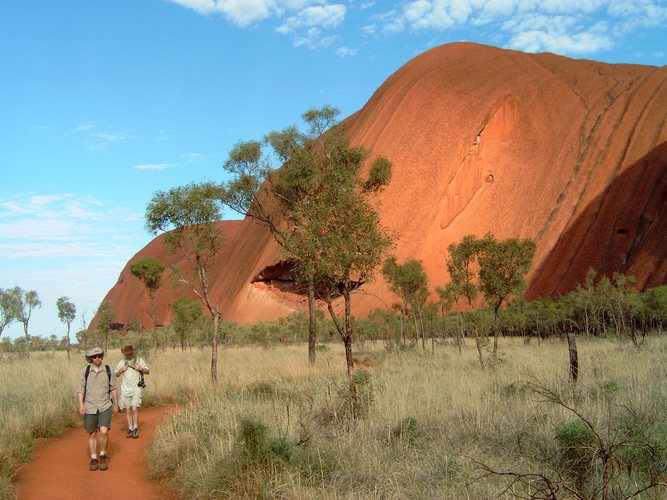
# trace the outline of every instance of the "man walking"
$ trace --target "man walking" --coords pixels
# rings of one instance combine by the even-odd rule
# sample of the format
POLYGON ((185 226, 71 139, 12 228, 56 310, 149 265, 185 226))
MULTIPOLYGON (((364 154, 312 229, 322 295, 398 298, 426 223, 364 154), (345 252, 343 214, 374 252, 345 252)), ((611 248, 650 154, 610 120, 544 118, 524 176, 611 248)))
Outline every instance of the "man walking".
POLYGON ((112 414, 118 413, 116 378, 109 365, 103 365, 104 351, 98 347, 94 347, 85 353, 86 359, 89 364, 80 374, 77 386, 77 395, 79 403, 79 412, 84 418, 85 429, 88 434, 88 441, 91 458, 89 466, 90 471, 101 470, 107 470, 108 466, 107 448, 108 442, 108 433, 111 427, 112 414))
POLYGON ((116 366, 115 375, 121 378, 120 389, 120 409, 126 409, 126 414, 128 426, 127 438, 138 438, 138 410, 142 402, 142 387, 143 375, 149 374, 149 366, 143 358, 135 355, 134 347, 131 345, 126 345, 121 350, 124 356, 116 366))

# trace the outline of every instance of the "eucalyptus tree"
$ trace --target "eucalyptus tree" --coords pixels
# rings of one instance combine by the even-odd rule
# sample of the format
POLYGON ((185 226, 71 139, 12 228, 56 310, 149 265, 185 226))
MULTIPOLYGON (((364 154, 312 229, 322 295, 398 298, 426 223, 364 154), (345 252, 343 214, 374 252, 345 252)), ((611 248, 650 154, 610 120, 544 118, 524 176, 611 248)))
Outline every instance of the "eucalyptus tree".
POLYGON ((16 319, 15 313, 15 309, 13 303, 13 295, 10 290, 5 290, 0 288, 0 337, 4 329, 16 319))
POLYGON ((494 334, 493 355, 496 356, 500 332, 499 323, 499 311, 501 306, 512 295, 517 295, 522 292, 525 287, 524 277, 530 269, 536 249, 536 243, 529 239, 522 240, 515 238, 509 238, 498 242, 493 235, 489 233, 481 240, 481 251, 478 258, 479 270, 479 288, 491 310, 493 317, 493 330, 494 334))
POLYGON ((109 340, 115 319, 116 319, 116 312, 110 302, 102 302, 98 308, 96 315, 97 321, 97 329, 102 335, 104 343, 104 352, 108 351, 109 340))
POLYGON ((323 216, 320 205, 325 199, 326 183, 337 181, 331 172, 346 170, 349 159, 355 159, 353 188, 357 193, 379 189, 391 176, 391 163, 380 157, 376 158, 370 167, 374 175, 366 189, 359 185, 357 176, 361 165, 368 155, 361 148, 351 148, 341 130, 337 127, 339 110, 330 106, 308 109, 302 117, 309 130, 304 134, 294 126, 268 133, 262 141, 252 141, 240 142, 234 146, 224 167, 234 178, 226 184, 224 203, 245 216, 254 218, 267 226, 288 260, 293 264, 299 278, 307 288, 309 315, 309 359, 311 364, 315 362, 316 322, 316 302, 317 260, 320 256, 316 243, 305 245, 305 236, 309 233, 311 239, 318 235, 307 229, 323 223, 315 219, 323 216))
POLYGON ((165 269, 164 263, 153 257, 147 257, 137 260, 130 264, 130 270, 131 274, 141 281, 144 285, 148 292, 151 303, 151 316, 153 335, 156 349, 158 344, 156 322, 156 309, 155 304, 157 291, 161 286, 162 275, 165 269))
POLYGON ((76 317, 76 305, 70 301, 69 297, 63 296, 58 298, 56 304, 58 312, 58 318, 67 325, 66 344, 68 359, 70 359, 71 344, 70 335, 71 324, 76 317))
POLYGON ((415 259, 409 259, 402 264, 399 264, 395 256, 390 256, 383 265, 382 272, 390 287, 390 290, 401 298, 404 310, 410 308, 413 312, 416 336, 421 338, 423 351, 425 348, 425 339, 422 310, 428 296, 428 278, 421 262, 415 259))
POLYGON ((350 146, 345 135, 333 133, 326 138, 324 146, 319 152, 317 188, 311 191, 304 199, 308 203, 300 203, 292 208, 290 219, 303 222, 295 225, 284 242, 284 249, 287 254, 294 257, 300 274, 313 276, 318 295, 326 304, 331 317, 345 347, 346 363, 351 392, 354 397, 354 387, 352 381, 353 363, 352 350, 353 326, 351 320, 351 292, 373 278, 374 271, 381 263, 386 252, 391 245, 391 238, 380 223, 378 215, 360 190, 359 172, 367 155, 365 150, 350 146), (338 317, 333 307, 333 300, 340 296, 344 299, 343 318, 338 317))
POLYGON ((220 204, 220 187, 212 183, 200 183, 174 188, 166 192, 160 191, 156 192, 147 207, 145 217, 147 230, 154 234, 163 233, 163 242, 170 253, 181 251, 188 264, 172 268, 172 274, 179 283, 188 287, 208 310, 213 320, 213 330, 211 342, 211 379, 214 383, 218 381, 217 366, 220 321, 222 316, 220 308, 211 295, 210 284, 210 271, 215 258, 222 247, 224 238, 223 231, 217 223, 222 219, 222 208, 220 204))
POLYGON ((10 297, 9 301, 13 310, 13 315, 23 326, 25 337, 25 356, 29 356, 30 348, 29 324, 32 313, 36 308, 40 308, 42 304, 37 292, 33 290, 26 291, 17 286, 9 290, 10 297))
MULTIPOLYGON (((454 287, 454 292, 458 296, 464 297, 471 312, 475 310, 475 301, 479 292, 478 285, 478 269, 477 258, 481 249, 481 243, 475 236, 467 235, 458 243, 453 243, 448 246, 449 257, 446 262, 447 269, 450 275, 451 282, 454 287)), ((482 339, 477 325, 473 323, 473 332, 481 368, 484 369, 484 361, 482 347, 482 339)))

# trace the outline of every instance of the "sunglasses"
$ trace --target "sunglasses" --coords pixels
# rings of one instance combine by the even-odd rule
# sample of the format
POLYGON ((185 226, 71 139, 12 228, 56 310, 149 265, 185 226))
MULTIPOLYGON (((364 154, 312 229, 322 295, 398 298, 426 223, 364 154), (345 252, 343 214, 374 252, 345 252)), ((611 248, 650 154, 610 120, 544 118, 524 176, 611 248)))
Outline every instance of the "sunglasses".
POLYGON ((100 354, 96 354, 91 356, 91 359, 102 359, 104 356, 100 354))

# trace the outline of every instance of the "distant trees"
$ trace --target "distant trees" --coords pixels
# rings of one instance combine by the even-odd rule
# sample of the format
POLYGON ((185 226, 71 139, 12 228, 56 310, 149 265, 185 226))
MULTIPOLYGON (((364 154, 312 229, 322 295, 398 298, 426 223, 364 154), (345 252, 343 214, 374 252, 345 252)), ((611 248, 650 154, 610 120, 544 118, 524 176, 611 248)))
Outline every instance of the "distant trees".
MULTIPOLYGON (((521 240, 514 238, 498 241, 489 233, 481 239, 471 235, 465 236, 461 242, 449 245, 449 257, 447 264, 453 287, 449 291, 465 298, 470 309, 474 309, 474 301, 480 291, 492 313, 494 338, 493 355, 495 359, 497 354, 498 338, 500 334, 499 321, 499 309, 509 296, 519 294, 525 286, 524 275, 529 271, 536 248, 535 243, 531 240, 521 240)), ((478 329, 474 330, 480 365, 484 367, 481 341, 478 329)))
POLYGON ((60 321, 66 323, 67 327, 66 341, 67 343, 66 347, 68 359, 70 359, 71 344, 70 337, 70 330, 71 324, 76 317, 76 307, 67 296, 58 297, 56 304, 60 321))
MULTIPOLYGON (((399 265, 395 256, 391 256, 385 262, 382 269, 383 276, 390 286, 390 290, 401 298, 401 315, 402 319, 401 324, 403 328, 403 317, 408 310, 412 310, 416 336, 421 338, 423 351, 425 348, 425 337, 422 311, 429 295, 428 284, 428 278, 421 262, 414 259, 410 259, 399 265)), ((401 331, 401 341, 404 337, 403 331, 401 331)))
POLYGON ((156 321, 156 310, 155 305, 156 291, 160 288, 162 275, 165 269, 164 264, 157 259, 152 257, 146 257, 131 263, 130 268, 131 274, 140 280, 144 285, 148 292, 151 303, 151 316, 153 335, 156 348, 157 346, 156 321))
POLYGON ((15 308, 13 302, 13 294, 9 290, 5 290, 0 288, 0 337, 5 328, 15 320, 15 308))
MULTIPOLYGON (((109 344, 109 339, 113 324, 116 318, 116 312, 110 302, 103 302, 99 307, 97 311, 97 328, 102 335, 104 344, 103 348, 107 353, 109 344)), ((86 342, 87 344, 87 337, 86 342)))
POLYGON ((188 335, 200 321, 202 317, 202 310, 199 302, 186 297, 182 297, 173 302, 172 307, 174 315, 171 325, 179 341, 182 351, 184 351, 188 339, 188 335))
POLYGON ((187 266, 172 269, 172 274, 181 284, 185 285, 195 294, 210 313, 214 324, 211 342, 211 379, 214 383, 218 381, 217 366, 219 335, 219 324, 222 316, 219 306, 210 294, 210 273, 212 262, 222 247, 224 236, 223 231, 216 223, 222 219, 220 201, 220 187, 211 183, 202 183, 173 188, 167 192, 157 191, 146 209, 146 228, 153 234, 164 233, 163 240, 168 250, 173 253, 181 249, 187 261, 187 266))
POLYGON ((36 308, 40 308, 42 304, 36 291, 34 290, 25 291, 17 286, 9 290, 8 302, 12 310, 12 314, 15 319, 22 323, 25 336, 25 350, 24 355, 29 357, 30 347, 29 323, 32 313, 36 308))

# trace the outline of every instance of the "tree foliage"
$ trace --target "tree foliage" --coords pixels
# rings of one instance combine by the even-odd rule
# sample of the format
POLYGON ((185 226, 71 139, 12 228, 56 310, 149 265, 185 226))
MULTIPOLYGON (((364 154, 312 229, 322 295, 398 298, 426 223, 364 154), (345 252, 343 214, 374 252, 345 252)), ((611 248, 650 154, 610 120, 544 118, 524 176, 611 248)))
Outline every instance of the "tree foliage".
POLYGON ((13 303, 14 297, 13 293, 9 290, 0 289, 0 337, 4 329, 16 319, 15 313, 16 309, 13 303))
POLYGON ((58 298, 56 304, 58 312, 58 316, 59 320, 67 325, 67 333, 66 337, 68 358, 70 357, 70 348, 71 344, 70 335, 71 324, 76 317, 76 305, 70 301, 69 297, 63 296, 58 298))
POLYGON ((156 234, 167 231, 163 236, 163 240, 168 250, 173 253, 182 250, 188 262, 188 266, 173 269, 172 273, 180 283, 189 287, 207 309, 214 321, 214 329, 211 342, 211 377, 213 382, 217 382, 217 355, 221 314, 219 307, 210 294, 210 272, 213 260, 223 245, 224 233, 217 223, 223 218, 220 203, 221 187, 212 183, 200 183, 171 189, 167 192, 157 191, 146 209, 146 227, 151 233, 156 234))

